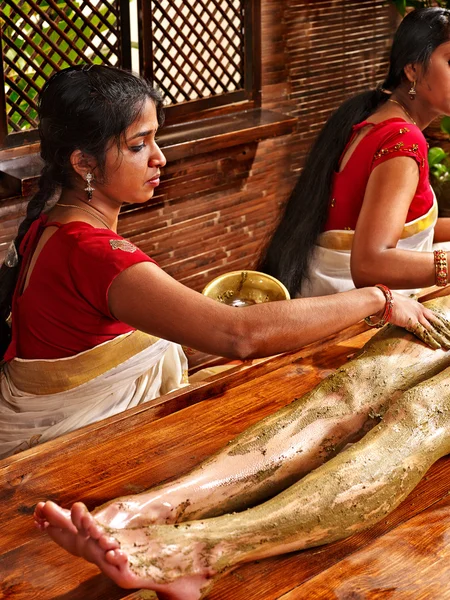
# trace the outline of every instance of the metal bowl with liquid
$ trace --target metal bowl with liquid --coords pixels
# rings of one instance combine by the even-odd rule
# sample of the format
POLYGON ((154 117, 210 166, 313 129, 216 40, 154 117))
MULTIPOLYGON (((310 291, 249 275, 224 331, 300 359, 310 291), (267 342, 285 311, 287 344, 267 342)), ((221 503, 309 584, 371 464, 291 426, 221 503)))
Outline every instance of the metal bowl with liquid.
POLYGON ((232 271, 219 276, 206 285, 202 292, 206 296, 223 303, 237 307, 242 307, 260 303, 267 302, 290 299, 289 293, 285 286, 275 278, 267 274, 256 271, 232 271))

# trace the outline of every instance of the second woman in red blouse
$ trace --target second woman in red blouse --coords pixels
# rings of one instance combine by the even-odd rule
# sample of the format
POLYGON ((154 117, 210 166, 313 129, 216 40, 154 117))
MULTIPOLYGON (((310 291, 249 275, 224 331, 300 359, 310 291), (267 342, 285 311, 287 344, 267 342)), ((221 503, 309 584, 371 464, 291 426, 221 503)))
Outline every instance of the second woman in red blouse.
POLYGON ((433 244, 450 240, 450 219, 438 219, 436 201, 428 179, 427 146, 422 130, 438 115, 450 113, 450 11, 443 9, 432 8, 412 11, 402 22, 396 34, 391 52, 389 72, 381 88, 358 95, 345 102, 327 122, 311 151, 299 180, 259 267, 283 281, 292 295, 320 296, 380 282, 407 293, 434 284, 445 285, 448 279, 447 252, 434 249, 433 244))

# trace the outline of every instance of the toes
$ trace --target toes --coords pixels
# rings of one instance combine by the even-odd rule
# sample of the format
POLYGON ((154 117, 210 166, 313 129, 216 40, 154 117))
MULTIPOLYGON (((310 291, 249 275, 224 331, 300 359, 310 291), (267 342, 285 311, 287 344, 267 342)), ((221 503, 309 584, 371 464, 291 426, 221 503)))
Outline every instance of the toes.
POLYGON ((88 532, 85 528, 86 519, 84 517, 89 514, 87 507, 81 502, 77 502, 72 506, 71 513, 71 520, 78 532, 86 537, 88 536, 88 532))
POLYGON ((122 568, 126 566, 128 562, 128 558, 126 553, 119 549, 113 549, 105 552, 105 560, 110 564, 118 568, 122 568))
POLYGON ((102 535, 98 540, 98 544, 102 550, 107 551, 117 549, 121 546, 118 542, 114 537, 110 536, 102 535))
POLYGON ((97 523, 89 512, 86 512, 81 518, 81 526, 82 530, 86 532, 87 535, 95 540, 97 540, 104 535, 104 529, 97 523))
POLYGON ((34 512, 34 518, 37 520, 45 520, 45 516, 43 512, 43 509, 45 505, 45 502, 39 502, 36 506, 34 512))
POLYGON ((43 508, 45 504, 44 502, 40 502, 36 505, 33 516, 35 524, 36 527, 42 531, 45 530, 46 526, 48 525, 48 521, 47 521, 43 512, 43 508))
POLYGON ((60 506, 50 500, 44 503, 39 503, 39 509, 35 507, 38 512, 52 527, 56 527, 68 530, 73 533, 77 532, 71 520, 69 511, 60 507, 60 506))
POLYGON ((67 529, 63 529, 49 525, 46 529, 46 532, 53 541, 63 548, 68 552, 76 556, 80 556, 82 555, 79 549, 77 541, 77 536, 68 530, 67 529))

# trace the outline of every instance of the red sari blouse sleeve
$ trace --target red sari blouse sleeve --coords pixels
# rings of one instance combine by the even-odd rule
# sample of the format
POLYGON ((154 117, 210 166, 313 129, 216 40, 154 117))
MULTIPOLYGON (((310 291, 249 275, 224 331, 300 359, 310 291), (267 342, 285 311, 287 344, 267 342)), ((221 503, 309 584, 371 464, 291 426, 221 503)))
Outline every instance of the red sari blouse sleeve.
POLYGON ((420 128, 413 124, 398 122, 393 122, 383 128, 382 135, 376 148, 372 162, 371 171, 380 164, 392 158, 400 156, 406 156, 412 158, 417 162, 420 171, 427 169, 427 155, 428 149, 426 140, 420 128))
POLYGON ((130 242, 113 232, 105 229, 98 229, 87 225, 76 235, 70 256, 69 266, 74 285, 81 296, 95 308, 108 317, 114 319, 110 312, 108 304, 108 290, 117 275, 129 267, 142 262, 150 262, 156 264, 156 262, 130 242))

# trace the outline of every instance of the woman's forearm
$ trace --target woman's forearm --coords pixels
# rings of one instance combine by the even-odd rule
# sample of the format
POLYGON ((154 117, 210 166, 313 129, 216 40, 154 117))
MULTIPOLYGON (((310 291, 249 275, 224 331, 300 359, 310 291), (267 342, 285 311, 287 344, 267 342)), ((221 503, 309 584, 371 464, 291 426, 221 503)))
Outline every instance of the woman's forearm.
POLYGON ((308 298, 259 304, 238 309, 212 300, 180 284, 156 266, 149 263, 140 263, 119 274, 110 287, 109 302, 111 311, 117 319, 145 332, 173 341, 200 351, 232 358, 245 358, 271 355, 300 348, 304 345, 335 333, 384 308, 385 298, 379 289, 373 288, 313 299, 308 298))
MULTIPOLYGON (((427 287, 435 284, 436 278, 434 256, 432 252, 421 252, 396 248, 380 250, 367 256, 351 255, 351 272, 354 283, 357 287, 368 286, 380 281, 392 289, 409 289, 427 287)), ((450 265, 450 256, 448 258, 450 265)))
MULTIPOLYGON (((112 283, 108 296, 111 313, 119 320, 143 331, 203 352, 234 358, 246 358, 271 355, 296 349, 335 333, 370 315, 382 312, 386 302, 384 294, 376 287, 349 291, 328 296, 264 303, 238 309, 207 298, 179 283, 153 264, 141 263, 120 273, 112 283)), ((398 296, 395 300, 391 322, 405 327, 409 319, 419 322, 426 311, 415 302, 398 296)))

